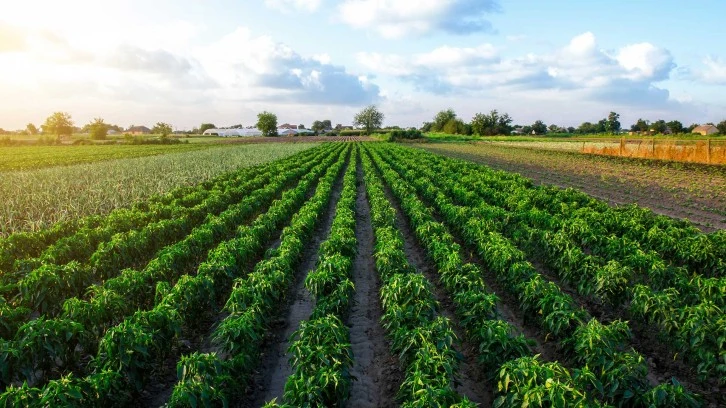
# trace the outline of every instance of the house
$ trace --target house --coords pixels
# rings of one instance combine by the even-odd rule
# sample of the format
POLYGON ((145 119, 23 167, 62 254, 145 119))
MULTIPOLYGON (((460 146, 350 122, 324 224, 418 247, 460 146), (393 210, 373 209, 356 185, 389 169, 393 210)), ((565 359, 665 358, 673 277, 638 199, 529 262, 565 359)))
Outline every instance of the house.
POLYGON ((132 126, 124 132, 133 135, 137 135, 150 134, 152 130, 147 127, 143 126, 132 126))
POLYGON ((700 125, 693 129, 691 133, 695 133, 700 134, 704 136, 713 135, 719 133, 719 131, 717 127, 713 125, 700 125))
POLYGON ((511 132, 511 134, 520 135, 525 133, 523 127, 515 127, 511 132))

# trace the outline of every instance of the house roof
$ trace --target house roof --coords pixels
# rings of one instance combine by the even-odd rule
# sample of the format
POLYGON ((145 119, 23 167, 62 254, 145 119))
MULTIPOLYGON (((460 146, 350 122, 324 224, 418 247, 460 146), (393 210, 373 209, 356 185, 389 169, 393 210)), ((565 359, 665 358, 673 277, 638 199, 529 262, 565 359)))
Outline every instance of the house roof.
POLYGON ((716 126, 712 125, 701 125, 694 128, 692 132, 696 132, 714 130, 718 130, 718 128, 716 126))

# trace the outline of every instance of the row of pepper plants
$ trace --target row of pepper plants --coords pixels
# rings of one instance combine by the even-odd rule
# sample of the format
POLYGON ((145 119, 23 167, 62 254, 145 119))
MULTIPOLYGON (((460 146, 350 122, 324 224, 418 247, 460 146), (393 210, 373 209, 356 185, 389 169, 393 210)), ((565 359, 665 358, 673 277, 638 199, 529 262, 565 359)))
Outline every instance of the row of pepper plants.
MULTIPOLYGON (((192 208, 178 206, 176 200, 166 207, 166 212, 175 214, 181 218, 172 220, 168 219, 155 223, 132 233, 121 233, 114 236, 112 241, 100 245, 90 262, 82 263, 76 261, 66 264, 45 263, 19 280, 1 285, 6 296, 14 296, 10 303, 0 298, 0 338, 7 339, 12 338, 19 324, 26 322, 32 313, 56 315, 61 309, 62 301, 69 297, 82 295, 86 287, 114 275, 124 267, 146 260, 163 245, 170 242, 175 236, 181 237, 179 233, 170 234, 169 229, 182 225, 186 230, 224 210, 224 205, 238 202, 253 191, 262 187, 275 174, 269 164, 241 172, 240 181, 247 180, 246 176, 257 175, 253 180, 239 186, 234 184, 234 180, 221 184, 215 184, 215 199, 205 200, 192 208), (197 215, 193 218, 188 217, 190 211, 197 215)), ((133 220, 133 216, 122 211, 112 213, 107 221, 111 225, 125 225, 129 223, 144 224, 133 220)), ((89 240, 81 235, 74 235, 75 242, 66 242, 64 246, 89 248, 93 245, 89 240)), ((298 160, 304 161, 309 154, 297 156, 290 166, 294 166, 298 160)), ((197 199, 185 201, 186 206, 197 199)), ((141 214, 139 219, 143 220, 149 218, 141 214)), ((137 210, 130 214, 140 214, 137 210)), ((7 276, 2 277, 8 282, 7 276)))
POLYGON ((498 396, 493 405, 500 407, 520 407, 527 403, 538 406, 549 404, 553 406, 563 406, 569 403, 581 406, 599 406, 596 401, 575 384, 571 373, 557 362, 544 362, 532 353, 531 346, 533 342, 521 334, 517 335, 515 327, 500 318, 497 308, 499 298, 488 290, 483 277, 483 271, 476 264, 464 262, 460 248, 446 226, 436 220, 432 210, 417 197, 417 192, 382 160, 376 151, 372 151, 374 160, 395 197, 399 200, 402 209, 414 229, 417 239, 426 250, 428 256, 435 264, 442 284, 453 298, 457 314, 468 338, 479 347, 479 362, 491 380, 498 376, 498 396))
MULTIPOLYGON (((647 379, 648 370, 643 357, 634 351, 626 349, 631 336, 627 323, 615 321, 608 325, 603 325, 593 318, 554 283, 547 280, 527 261, 524 253, 498 230, 497 212, 492 212, 490 206, 483 204, 480 208, 456 205, 433 181, 433 176, 441 177, 441 173, 432 174, 426 165, 426 153, 397 149, 394 154, 385 151, 387 162, 429 202, 433 204, 446 223, 459 233, 467 243, 476 249, 488 270, 494 274, 507 290, 519 297, 521 308, 525 314, 533 317, 551 337, 558 339, 561 347, 575 362, 584 366, 578 373, 577 381, 588 391, 606 403, 629 406, 648 406, 660 395, 666 394, 668 399, 685 404, 697 404, 696 399, 677 382, 651 387, 647 379)), ((455 179, 446 179, 445 183, 439 177, 437 181, 465 191, 469 188, 455 179)))
POLYGON ((320 247, 315 269, 306 275, 305 286, 314 297, 316 303, 309 320, 301 322, 288 349, 292 373, 287 379, 283 398, 284 404, 278 404, 275 399, 264 406, 269 408, 282 406, 287 407, 326 407, 343 406, 350 395, 351 376, 350 371, 353 361, 348 327, 344 324, 355 288, 351 277, 357 246, 355 231, 356 224, 357 168, 357 148, 352 153, 344 178, 342 192, 336 207, 335 214, 329 235, 320 247))
POLYGON ((404 250, 404 240, 396 224, 396 212, 386 196, 383 184, 368 155, 361 155, 367 196, 370 204, 375 243, 373 255, 377 271, 381 281, 380 297, 383 311, 382 324, 387 334, 393 354, 398 355, 404 377, 396 396, 403 407, 440 407, 447 406, 470 407, 477 406, 457 393, 454 387, 458 365, 457 353, 454 346, 457 341, 451 322, 438 312, 439 304, 434 298, 432 284, 410 264, 404 250))
POLYGON ((292 218, 291 224, 282 231, 279 247, 268 250, 263 260, 256 264, 252 272, 235 280, 231 293, 224 307, 224 312, 228 314, 212 333, 212 340, 219 352, 204 353, 196 352, 182 357, 177 364, 178 380, 168 403, 169 407, 228 406, 235 396, 243 392, 246 383, 256 366, 268 324, 278 304, 283 301, 295 277, 295 272, 302 257, 306 242, 310 239, 330 200, 333 187, 343 168, 350 148, 346 148, 335 164, 327 166, 327 171, 312 197, 302 205, 303 199, 297 201, 303 206, 292 218))
MULTIPOLYGON (((250 226, 229 225, 236 234, 236 238, 224 242, 210 252, 207 263, 201 265, 194 279, 187 275, 176 258, 169 257, 153 263, 143 271, 126 271, 122 279, 107 281, 96 302, 74 301, 68 317, 48 320, 38 319, 28 324, 34 326, 23 333, 28 335, 12 345, 16 348, 4 347, 2 355, 7 365, 30 377, 37 374, 29 370, 47 367, 46 372, 59 369, 55 365, 61 362, 60 370, 74 368, 75 372, 84 371, 76 365, 82 353, 96 355, 91 366, 87 367, 97 374, 107 369, 115 371, 118 363, 124 370, 124 378, 138 386, 144 364, 136 362, 140 355, 149 357, 148 345, 137 345, 133 333, 141 327, 151 331, 149 318, 164 318, 165 306, 163 300, 193 296, 195 288, 188 285, 202 284, 197 277, 219 271, 226 273, 226 269, 214 269, 218 260, 230 263, 229 274, 237 272, 230 260, 248 262, 263 251, 262 240, 286 223, 291 213, 290 207, 300 202, 322 172, 335 161, 338 154, 327 149, 327 157, 305 176, 295 189, 289 190, 250 226), (174 289, 178 287, 188 287, 185 291, 174 289), (151 311, 141 311, 152 307, 151 311)), ((204 252, 195 249, 210 246, 205 242, 213 240, 215 229, 219 230, 224 224, 218 223, 197 232, 196 244, 186 248, 200 257, 204 252)), ((263 191, 272 198, 276 195, 275 191, 283 188, 286 176, 280 173, 278 181, 263 191)), ((214 292, 203 291, 200 285, 196 290, 202 298, 211 299, 214 292)), ((305 173, 304 166, 300 161, 303 171, 290 173, 298 178, 305 173)), ((174 253, 187 258, 187 251, 179 250, 174 253)), ((182 315, 195 316, 195 307, 182 315)), ((252 199, 265 201, 263 196, 253 194, 252 199)), ((175 313, 182 307, 173 307, 170 313, 175 313)), ((58 386, 52 380, 48 387, 58 386)), ((14 396, 12 386, 7 393, 14 396)), ((29 387, 25 384, 17 391, 29 387)))
POLYGON ((489 207, 499 221, 498 226, 523 247, 540 256, 557 272, 562 280, 585 296, 595 295, 599 300, 616 305, 626 303, 632 316, 648 321, 659 329, 662 339, 675 338, 674 346, 694 367, 701 378, 715 377, 722 383, 726 382, 726 317, 723 310, 726 293, 726 280, 722 277, 704 277, 698 274, 689 275, 685 268, 667 264, 656 253, 643 251, 636 242, 628 238, 611 235, 604 238, 594 238, 589 226, 596 223, 589 207, 583 207, 565 219, 561 214, 554 216, 533 206, 536 201, 541 207, 558 208, 554 204, 546 205, 546 199, 536 189, 510 188, 511 194, 505 199, 474 174, 462 178, 457 171, 436 166, 437 174, 447 174, 448 179, 459 179, 477 191, 478 195, 468 191, 451 191, 452 196, 470 205, 480 199, 497 200, 502 206, 517 207, 513 213, 497 207, 489 207), (594 254, 586 254, 578 245, 578 241, 585 244, 594 254), (582 218, 576 218, 581 214, 587 214, 582 218))
MULTIPOLYGON (((119 273, 105 273, 94 265, 81 265, 74 262, 60 267, 50 265, 39 269, 17 284, 21 291, 14 304, 3 303, 0 307, 0 333, 3 339, 12 339, 17 337, 17 331, 32 319, 33 313, 53 317, 70 314, 88 302, 79 300, 91 293, 90 300, 95 299, 99 289, 111 287, 114 282, 136 272, 125 271, 120 279, 111 277, 119 273), (94 283, 105 281, 103 286, 94 283)), ((195 227, 186 238, 159 251, 145 269, 157 269, 161 266, 180 268, 183 259, 187 264, 225 237, 233 233, 236 225, 263 208, 265 203, 269 203, 285 184, 304 174, 305 169, 300 169, 305 163, 309 163, 311 156, 303 155, 281 163, 276 167, 269 167, 267 172, 276 176, 263 175, 245 184, 247 194, 242 201, 231 205, 218 215, 208 214, 200 225, 195 227), (276 181, 263 186, 259 185, 259 178, 276 181), (211 229, 214 234, 213 240, 201 232, 211 229)), ((124 253, 127 264, 140 254, 131 251, 124 253)), ((117 267, 120 271, 124 262, 117 267)))

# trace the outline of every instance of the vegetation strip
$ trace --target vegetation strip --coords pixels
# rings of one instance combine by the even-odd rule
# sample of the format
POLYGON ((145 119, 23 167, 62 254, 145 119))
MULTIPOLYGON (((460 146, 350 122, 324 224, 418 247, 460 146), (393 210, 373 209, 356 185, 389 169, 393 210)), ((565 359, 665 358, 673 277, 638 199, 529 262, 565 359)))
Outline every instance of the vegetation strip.
POLYGON ((319 184, 312 198, 305 203, 282 234, 280 246, 268 252, 264 260, 257 264, 249 275, 237 279, 224 309, 229 314, 216 329, 212 336, 221 353, 196 353, 182 357, 178 364, 179 380, 169 401, 169 406, 226 405, 236 394, 240 393, 256 362, 267 321, 276 305, 287 292, 287 288, 293 279, 293 272, 303 250, 303 242, 309 237, 329 199, 333 184, 345 164, 346 150, 335 164, 328 167, 328 171, 319 184))
MULTIPOLYGON (((406 179, 416 185, 417 190, 433 202, 450 225, 455 226, 465 237, 467 242, 475 246, 490 270, 496 273, 506 286, 520 297, 522 310, 534 316, 542 316, 537 319, 547 331, 560 340, 563 347, 571 352, 576 361, 586 366, 577 375, 580 386, 609 403, 640 404, 635 398, 642 398, 645 405, 651 403, 656 396, 665 392, 671 398, 675 398, 683 404, 695 404, 695 398, 677 383, 662 385, 651 390, 646 379, 647 369, 642 357, 631 351, 623 350, 630 334, 627 324, 617 321, 605 326, 590 317, 581 309, 576 308, 573 301, 554 284, 543 279, 528 262, 523 262, 524 256, 512 243, 489 227, 495 220, 491 214, 475 213, 473 208, 452 206, 448 198, 431 185, 429 179, 421 175, 425 172, 418 157, 414 162, 412 153, 405 160, 401 150, 396 161, 405 163, 417 172, 404 172, 406 179)), ((455 188, 466 188, 455 184, 455 188)))
MULTIPOLYGON (((237 238, 226 242, 210 253, 207 263, 201 264, 196 277, 184 276, 172 287, 168 284, 157 285, 157 304, 154 309, 144 312, 139 311, 119 325, 109 330, 101 340, 93 368, 95 372, 86 378, 79 378, 69 375, 60 380, 52 381, 42 390, 24 385, 19 388, 10 387, 0 398, 0 402, 29 400, 38 403, 35 399, 41 392, 49 395, 50 400, 40 400, 40 405, 55 398, 68 398, 67 392, 72 392, 73 400, 80 400, 81 405, 104 398, 128 400, 129 390, 140 389, 154 362, 168 352, 179 329, 186 322, 194 322, 200 311, 208 310, 214 296, 231 278, 238 275, 245 264, 263 250, 263 242, 283 223, 290 212, 290 207, 301 201, 319 174, 334 161, 336 155, 320 163, 296 188, 285 193, 282 198, 250 226, 240 227, 237 238), (96 395, 98 387, 102 387, 106 395, 96 395), (59 387, 63 390, 56 392, 48 392, 59 387), (77 396, 74 390, 82 390, 77 396)), ((148 284, 143 284, 143 291, 134 290, 138 293, 148 292, 148 284)), ((136 285, 139 280, 131 280, 127 284, 136 285)))

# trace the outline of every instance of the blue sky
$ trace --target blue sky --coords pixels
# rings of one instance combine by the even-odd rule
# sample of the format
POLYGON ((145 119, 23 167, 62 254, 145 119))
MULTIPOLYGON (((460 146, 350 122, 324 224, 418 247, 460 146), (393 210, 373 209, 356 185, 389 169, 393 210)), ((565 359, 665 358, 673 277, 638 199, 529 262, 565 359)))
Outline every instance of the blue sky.
POLYGON ((719 21, 726 12, 725 1, 641 1, 428 0, 412 1, 360 0, 269 0, 250 2, 223 0, 123 0, 0 1, 0 128, 21 129, 29 122, 38 123, 54 111, 69 111, 79 126, 98 116, 122 126, 168 121, 178 129, 189 129, 207 121, 218 125, 254 124, 258 111, 276 112, 280 122, 311 124, 315 120, 329 119, 334 123, 349 124, 359 108, 375 102, 386 115, 386 125, 419 126, 441 109, 452 108, 464 119, 494 109, 511 114, 517 124, 530 124, 537 120, 567 126, 602 119, 613 109, 627 126, 639 118, 680 120, 686 124, 726 120, 726 45, 726 26, 719 21))

